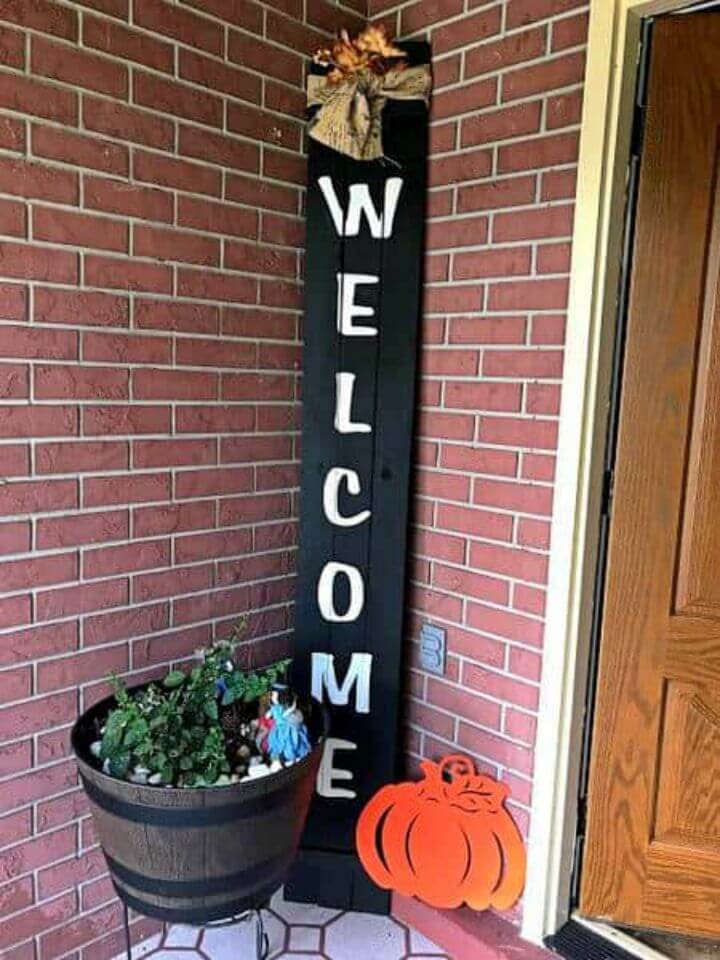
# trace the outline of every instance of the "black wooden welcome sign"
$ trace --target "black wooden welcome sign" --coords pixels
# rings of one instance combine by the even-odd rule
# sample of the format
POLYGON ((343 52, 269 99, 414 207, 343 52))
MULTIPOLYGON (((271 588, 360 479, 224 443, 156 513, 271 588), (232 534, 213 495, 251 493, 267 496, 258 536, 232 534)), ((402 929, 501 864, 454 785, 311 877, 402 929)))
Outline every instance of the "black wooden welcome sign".
MULTIPOLYGON (((296 606, 295 676, 300 688, 310 689, 332 709, 331 732, 299 858, 285 892, 288 898, 381 913, 389 911, 389 894, 371 884, 355 855, 354 832, 359 813, 376 790, 396 778, 406 543, 421 284, 427 153, 427 108, 423 102, 387 101, 383 121, 384 161, 356 162, 310 139, 304 333, 303 423, 300 522, 299 577, 296 606)), ((427 44, 407 45, 412 63, 428 62, 427 44)))

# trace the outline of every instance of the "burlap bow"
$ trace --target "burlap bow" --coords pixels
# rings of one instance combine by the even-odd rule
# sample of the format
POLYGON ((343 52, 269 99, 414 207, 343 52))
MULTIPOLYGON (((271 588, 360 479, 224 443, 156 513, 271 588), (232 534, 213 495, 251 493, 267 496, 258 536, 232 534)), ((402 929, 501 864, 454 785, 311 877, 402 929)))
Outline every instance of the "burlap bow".
POLYGON ((383 157, 382 132, 382 114, 387 100, 429 100, 432 80, 429 64, 395 70, 379 75, 370 70, 363 70, 335 84, 329 84, 324 76, 312 75, 308 76, 307 93, 308 106, 319 106, 320 108, 310 122, 309 135, 332 149, 358 160, 374 160, 383 157))

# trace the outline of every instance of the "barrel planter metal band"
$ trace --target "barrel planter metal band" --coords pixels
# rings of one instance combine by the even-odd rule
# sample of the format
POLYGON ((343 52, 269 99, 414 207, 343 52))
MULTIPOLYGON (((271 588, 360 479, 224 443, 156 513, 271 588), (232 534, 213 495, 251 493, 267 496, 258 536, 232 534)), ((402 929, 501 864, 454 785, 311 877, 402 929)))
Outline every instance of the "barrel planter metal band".
POLYGON ((82 782, 88 796, 99 840, 117 893, 126 905, 143 914, 169 921, 203 923, 231 917, 264 904, 283 883, 293 863, 311 799, 327 730, 327 712, 316 702, 308 720, 315 747, 307 757, 275 774, 225 787, 176 789, 138 785, 104 775, 97 767, 88 749, 96 734, 96 720, 104 717, 113 705, 113 698, 105 699, 86 712, 75 725, 71 738, 82 782))

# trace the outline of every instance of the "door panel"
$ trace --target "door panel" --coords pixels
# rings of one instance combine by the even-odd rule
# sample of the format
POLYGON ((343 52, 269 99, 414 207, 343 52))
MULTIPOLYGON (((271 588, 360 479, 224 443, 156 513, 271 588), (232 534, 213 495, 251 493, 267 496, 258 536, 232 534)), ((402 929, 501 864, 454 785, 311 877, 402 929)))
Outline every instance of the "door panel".
POLYGON ((720 295, 720 190, 717 185, 720 120, 720 15, 698 14, 660 19, 654 27, 645 140, 640 181, 602 635, 589 791, 588 831, 580 898, 581 913, 625 924, 720 936, 720 295))

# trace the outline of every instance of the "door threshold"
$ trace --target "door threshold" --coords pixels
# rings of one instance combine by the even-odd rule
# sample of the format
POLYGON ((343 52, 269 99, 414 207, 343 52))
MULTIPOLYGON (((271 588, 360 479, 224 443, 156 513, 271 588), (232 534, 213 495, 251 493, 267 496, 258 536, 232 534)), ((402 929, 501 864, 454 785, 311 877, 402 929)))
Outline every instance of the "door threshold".
POLYGON ((667 960, 667 956, 637 940, 629 934, 602 922, 591 920, 573 913, 570 920, 556 933, 546 940, 546 945, 567 960, 667 960))

